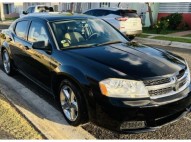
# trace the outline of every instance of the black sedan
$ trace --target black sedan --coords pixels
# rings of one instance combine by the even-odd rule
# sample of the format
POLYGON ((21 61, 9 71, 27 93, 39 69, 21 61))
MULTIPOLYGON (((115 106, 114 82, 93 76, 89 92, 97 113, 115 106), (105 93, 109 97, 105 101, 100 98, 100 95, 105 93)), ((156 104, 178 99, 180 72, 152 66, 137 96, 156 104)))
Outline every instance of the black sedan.
POLYGON ((159 49, 150 47, 129 41, 125 36, 112 26, 104 21, 90 16, 60 13, 44 14, 35 14, 21 18, 12 23, 8 30, 3 30, 0 36, 1 55, 5 72, 9 75, 13 75, 17 71, 33 81, 41 87, 52 94, 57 101, 65 118, 69 124, 76 126, 84 123, 90 121, 109 129, 125 133, 127 132, 132 133, 142 132, 152 130, 170 122, 173 122, 190 111, 191 103, 191 99, 190 72, 186 61, 182 58, 169 52, 159 49))

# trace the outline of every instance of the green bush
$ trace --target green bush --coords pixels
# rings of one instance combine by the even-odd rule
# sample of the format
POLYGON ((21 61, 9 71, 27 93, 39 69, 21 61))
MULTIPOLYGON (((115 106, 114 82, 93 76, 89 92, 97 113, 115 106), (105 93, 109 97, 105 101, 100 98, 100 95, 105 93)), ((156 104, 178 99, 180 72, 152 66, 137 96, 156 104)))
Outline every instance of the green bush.
POLYGON ((175 14, 170 14, 170 15, 165 17, 161 17, 159 21, 158 20, 154 27, 156 30, 157 34, 161 33, 161 31, 164 31, 168 29, 173 30, 177 29, 180 24, 182 23, 182 18, 183 20, 182 14, 178 13, 173 13, 175 14))
POLYGON ((166 17, 168 20, 169 18, 169 29, 174 29, 172 30, 176 29, 177 29, 177 28, 180 24, 181 23, 183 18, 182 14, 178 13, 173 13, 175 14, 172 14, 166 17))
POLYGON ((157 35, 158 34, 162 31, 166 30, 169 26, 169 19, 163 19, 161 21, 160 19, 157 23, 157 25, 156 23, 154 27, 156 30, 157 35))

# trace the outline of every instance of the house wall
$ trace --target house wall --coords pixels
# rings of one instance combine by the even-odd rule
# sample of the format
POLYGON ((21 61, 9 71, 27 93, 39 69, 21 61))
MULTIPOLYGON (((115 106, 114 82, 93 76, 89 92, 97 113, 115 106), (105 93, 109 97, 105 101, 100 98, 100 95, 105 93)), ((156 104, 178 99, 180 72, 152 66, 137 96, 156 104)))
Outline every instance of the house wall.
POLYGON ((179 2, 175 3, 160 3, 159 11, 158 16, 158 21, 161 17, 165 17, 173 13, 182 13, 183 17, 183 22, 186 22, 189 26, 190 30, 191 28, 191 2, 179 2))

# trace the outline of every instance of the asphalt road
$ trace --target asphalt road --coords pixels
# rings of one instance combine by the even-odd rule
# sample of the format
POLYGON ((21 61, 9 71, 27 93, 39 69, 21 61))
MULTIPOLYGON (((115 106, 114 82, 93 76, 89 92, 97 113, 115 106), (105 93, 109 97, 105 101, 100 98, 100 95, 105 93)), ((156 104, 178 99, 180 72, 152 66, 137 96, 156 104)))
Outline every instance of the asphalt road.
MULTIPOLYGON (((181 119, 174 123, 164 126, 160 129, 156 130, 155 132, 151 132, 139 134, 118 134, 102 128, 90 123, 86 124, 82 127, 93 135, 98 139, 190 139, 191 137, 191 114, 188 114, 187 116, 181 119)), ((25 86, 37 95, 48 102, 50 104, 55 107, 56 107, 56 105, 52 98, 48 93, 26 78, 19 74, 16 74, 14 77, 16 80, 25 86)), ((162 47, 156 46, 170 51, 181 56, 187 60, 190 68, 191 68, 191 50, 183 49, 168 47, 162 47)), ((2 63, 0 60, 0 69, 2 69, 2 63)), ((2 29, 1 25, 0 29, 2 29)))

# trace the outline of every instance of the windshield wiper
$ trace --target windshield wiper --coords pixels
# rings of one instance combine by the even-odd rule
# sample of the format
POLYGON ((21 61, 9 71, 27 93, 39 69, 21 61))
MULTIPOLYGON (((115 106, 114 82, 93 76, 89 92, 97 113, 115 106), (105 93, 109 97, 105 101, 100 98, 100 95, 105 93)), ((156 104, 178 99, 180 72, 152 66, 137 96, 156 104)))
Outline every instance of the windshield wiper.
POLYGON ((82 47, 86 48, 84 47, 91 47, 96 45, 94 44, 88 44, 84 45, 77 45, 73 46, 63 47, 60 49, 66 49, 79 48, 84 48, 82 47))
POLYGON ((100 46, 113 44, 120 43, 124 43, 121 41, 111 41, 103 43, 99 44, 94 45, 96 46, 100 46))

